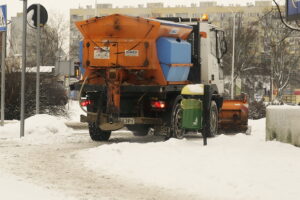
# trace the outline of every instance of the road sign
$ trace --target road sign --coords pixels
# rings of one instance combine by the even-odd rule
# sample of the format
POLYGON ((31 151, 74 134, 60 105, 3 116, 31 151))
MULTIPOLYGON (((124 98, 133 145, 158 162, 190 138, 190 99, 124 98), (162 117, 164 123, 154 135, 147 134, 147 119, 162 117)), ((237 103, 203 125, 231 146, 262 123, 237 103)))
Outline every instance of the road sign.
POLYGON ((6 31, 7 29, 7 6, 5 5, 1 5, 0 8, 0 31, 6 31))
POLYGON ((287 20, 295 20, 300 19, 300 0, 286 0, 286 6, 287 20))
MULTIPOLYGON (((27 10, 27 20, 30 26, 38 28, 38 4, 32 4, 27 10)), ((48 19, 48 15, 47 11, 43 5, 39 4, 40 8, 40 25, 44 26, 47 23, 48 19)))
POLYGON ((6 40, 7 22, 7 6, 5 5, 1 5, 0 8, 0 33, 1 31, 0 35, 2 35, 2 46, 1 65, 1 123, 2 127, 4 124, 5 112, 5 65, 6 47, 6 40))

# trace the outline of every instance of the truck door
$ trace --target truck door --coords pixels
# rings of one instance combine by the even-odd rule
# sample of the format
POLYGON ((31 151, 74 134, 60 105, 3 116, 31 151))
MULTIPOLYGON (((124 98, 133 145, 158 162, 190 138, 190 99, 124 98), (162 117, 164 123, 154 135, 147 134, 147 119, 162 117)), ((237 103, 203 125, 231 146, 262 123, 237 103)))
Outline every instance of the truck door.
POLYGON ((209 60, 210 64, 210 68, 209 79, 210 79, 212 84, 216 84, 218 88, 220 94, 222 94, 224 91, 223 71, 222 60, 222 56, 220 47, 221 47, 219 32, 219 31, 215 29, 211 29, 210 32, 210 53, 211 55, 209 60))

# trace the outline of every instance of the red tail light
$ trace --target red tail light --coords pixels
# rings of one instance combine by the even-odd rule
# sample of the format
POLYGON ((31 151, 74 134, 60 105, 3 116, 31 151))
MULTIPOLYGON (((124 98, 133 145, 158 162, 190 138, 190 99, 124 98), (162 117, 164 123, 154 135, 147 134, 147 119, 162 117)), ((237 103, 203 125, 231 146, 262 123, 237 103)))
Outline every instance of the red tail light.
POLYGON ((164 109, 166 105, 164 101, 152 101, 151 104, 152 108, 160 109, 164 109))
POLYGON ((91 104, 92 103, 91 100, 85 100, 81 102, 80 101, 81 106, 85 107, 91 104))

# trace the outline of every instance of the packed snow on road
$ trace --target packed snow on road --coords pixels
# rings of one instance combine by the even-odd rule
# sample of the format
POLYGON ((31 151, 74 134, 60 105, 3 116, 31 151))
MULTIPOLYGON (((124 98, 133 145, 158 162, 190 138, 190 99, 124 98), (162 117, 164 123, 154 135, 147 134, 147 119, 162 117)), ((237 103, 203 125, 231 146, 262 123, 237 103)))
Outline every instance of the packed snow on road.
MULTIPOLYGON (((131 183, 151 188, 155 187, 166 191, 175 196, 184 194, 194 196, 194 199, 219 200, 228 199, 232 200, 285 199, 294 200, 299 199, 300 193, 298 186, 300 178, 300 149, 294 146, 274 141, 265 142, 265 119, 250 121, 252 128, 251 135, 238 134, 222 135, 208 139, 208 146, 203 146, 203 139, 199 136, 191 135, 182 140, 172 139, 165 141, 161 140, 157 141, 149 140, 154 136, 146 136, 147 140, 131 139, 135 136, 128 135, 124 140, 120 133, 114 133, 110 142, 102 143, 95 143, 89 139, 87 130, 77 132, 66 126, 65 122, 72 120, 79 120, 78 114, 82 112, 78 109, 76 102, 70 102, 70 118, 57 117, 46 115, 36 115, 25 120, 25 138, 19 138, 19 121, 13 121, 0 128, 0 149, 12 144, 25 149, 34 147, 41 148, 55 146, 65 146, 71 143, 94 144, 88 148, 78 149, 72 153, 72 159, 82 167, 82 171, 89 170, 96 174, 100 174, 111 179, 119 179, 126 180, 131 183), (123 139, 118 139, 119 135, 123 139)), ((83 199, 64 191, 49 187, 43 181, 37 186, 37 182, 4 169, 9 162, 0 165, 0 177, 1 199, 75 199, 83 199)), ((16 158, 8 153, 6 156, 11 163, 16 158)), ((30 169, 25 166, 21 169, 25 172, 30 169)), ((115 196, 115 199, 127 199, 121 197, 115 196)), ((27 158, 34 161, 35 157, 31 157, 27 158)), ((79 181, 72 184, 80 185, 79 181)), ((39 169, 46 171, 50 169, 39 169)), ((73 166, 64 166, 68 168, 73 166)))

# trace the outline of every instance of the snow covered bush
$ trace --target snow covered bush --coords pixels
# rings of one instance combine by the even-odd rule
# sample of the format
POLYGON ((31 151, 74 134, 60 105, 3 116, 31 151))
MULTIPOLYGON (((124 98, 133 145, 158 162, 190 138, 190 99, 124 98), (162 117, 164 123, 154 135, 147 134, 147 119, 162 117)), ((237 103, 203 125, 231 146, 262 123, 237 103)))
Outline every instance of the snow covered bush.
MULTIPOLYGON (((50 74, 41 74, 40 97, 40 113, 45 114, 64 115, 66 111, 65 110, 65 105, 68 100, 66 93, 62 85, 57 82, 57 78, 50 74)), ((6 78, 5 111, 5 119, 9 120, 16 119, 20 119, 20 109, 21 99, 20 95, 21 91, 21 72, 10 72, 6 74, 6 78)), ((26 73, 25 88, 25 118, 29 117, 35 114, 36 98, 36 82, 35 73, 26 73)))
POLYGON ((266 115, 266 106, 263 101, 253 101, 249 102, 249 119, 260 119, 265 117, 266 115))

